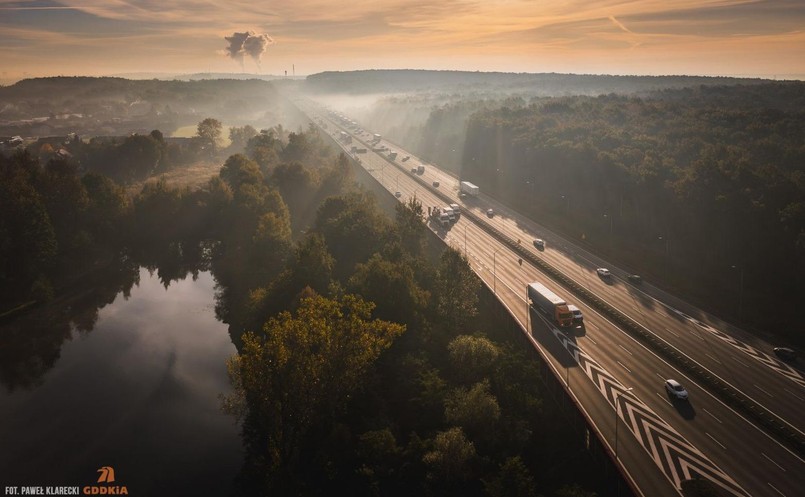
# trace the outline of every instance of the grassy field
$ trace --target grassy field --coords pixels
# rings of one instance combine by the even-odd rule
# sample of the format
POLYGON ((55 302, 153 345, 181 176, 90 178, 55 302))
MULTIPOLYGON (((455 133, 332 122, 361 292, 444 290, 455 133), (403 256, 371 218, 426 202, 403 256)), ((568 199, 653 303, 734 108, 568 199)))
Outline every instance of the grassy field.
POLYGON ((223 164, 224 158, 219 161, 208 160, 182 167, 177 167, 165 173, 153 175, 144 181, 131 184, 126 188, 128 195, 133 196, 140 192, 144 184, 149 181, 155 181, 160 178, 164 177, 169 185, 182 187, 187 186, 195 188, 206 184, 210 177, 218 174, 223 164))

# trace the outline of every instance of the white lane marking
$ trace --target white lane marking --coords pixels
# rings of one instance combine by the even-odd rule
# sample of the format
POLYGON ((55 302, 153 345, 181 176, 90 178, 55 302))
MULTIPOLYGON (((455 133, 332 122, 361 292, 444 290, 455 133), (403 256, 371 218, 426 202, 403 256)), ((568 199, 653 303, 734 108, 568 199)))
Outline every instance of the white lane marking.
POLYGON ((733 359, 740 364, 748 368, 750 367, 749 365, 745 363, 740 360, 735 356, 733 356, 733 359))
POLYGON ((633 355, 632 352, 631 352, 622 345, 619 342, 618 346, 625 351, 630 355, 633 355))
POLYGON ((793 392, 785 388, 782 389, 794 397, 795 397, 800 400, 805 400, 801 397, 797 395, 793 392))
POLYGON ((673 407, 673 404, 664 396, 658 392, 657 391, 657 395, 665 402, 670 406, 673 407))
POLYGON ((598 345, 596 341, 589 337, 586 337, 587 339, 588 340, 593 343, 593 344, 597 346, 598 345))
POLYGON ((718 422, 721 424, 723 424, 721 420, 713 414, 708 411, 704 408, 702 408, 704 412, 708 413, 711 417, 712 417, 718 422))
POLYGON ((774 396, 767 391, 762 388, 756 384, 753 384, 755 387, 767 395, 772 398, 774 398, 774 396))
POLYGON ((775 487, 769 482, 766 483, 780 495, 784 497, 786 497, 787 496, 775 487))
POLYGON ((723 364, 719 360, 707 353, 705 353, 705 355, 714 361, 719 364, 723 364))
POLYGON ((716 439, 711 435, 709 433, 705 432, 705 436, 706 435, 725 450, 727 448, 716 439))
POLYGON ((669 328, 665 327, 665 330, 669 333, 673 335, 678 338, 680 338, 680 336, 676 333, 670 330, 669 328))
POLYGON ((592 323, 586 323, 585 326, 585 328, 591 328, 595 330, 596 329, 598 329, 598 326, 592 323))
POLYGON ((783 471, 786 472, 787 472, 785 468, 784 468, 779 464, 773 460, 767 455, 765 453, 761 452, 762 455, 768 460, 774 464, 783 471))
POLYGON ((632 372, 631 370, 618 360, 615 361, 628 372, 631 374, 632 372))

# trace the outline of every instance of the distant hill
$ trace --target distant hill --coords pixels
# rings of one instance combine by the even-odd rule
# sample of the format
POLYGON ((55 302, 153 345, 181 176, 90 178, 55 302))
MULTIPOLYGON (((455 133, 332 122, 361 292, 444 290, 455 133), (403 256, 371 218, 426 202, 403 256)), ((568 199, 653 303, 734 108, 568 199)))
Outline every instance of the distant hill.
POLYGON ((452 91, 464 93, 483 93, 490 92, 527 94, 537 96, 589 95, 615 93, 627 94, 649 92, 665 89, 704 86, 718 86, 742 84, 757 84, 766 81, 758 78, 740 78, 693 76, 634 76, 586 75, 547 73, 512 73, 420 70, 365 70, 344 72, 324 72, 308 76, 304 88, 313 93, 394 93, 416 91, 452 91))
POLYGON ((31 136, 47 136, 75 132, 81 134, 104 135, 124 134, 160 129, 167 133, 179 126, 193 124, 207 117, 214 117, 225 122, 248 123, 260 126, 265 121, 276 122, 275 118, 266 114, 271 109, 275 109, 278 98, 273 83, 258 79, 202 79, 195 81, 132 80, 114 77, 48 77, 22 80, 10 86, 0 88, 0 134, 31 136))

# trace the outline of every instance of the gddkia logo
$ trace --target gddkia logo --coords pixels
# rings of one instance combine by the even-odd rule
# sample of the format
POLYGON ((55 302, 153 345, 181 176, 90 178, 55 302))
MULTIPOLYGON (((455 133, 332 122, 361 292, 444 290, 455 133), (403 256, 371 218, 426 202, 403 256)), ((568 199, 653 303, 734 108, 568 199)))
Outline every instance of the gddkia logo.
POLYGON ((98 481, 100 483, 104 482, 111 483, 115 481, 114 473, 114 469, 109 466, 105 466, 97 470, 100 474, 98 481))
POLYGON ((128 490, 126 486, 110 485, 108 484, 115 482, 115 472, 113 467, 109 466, 104 466, 96 471, 100 474, 96 483, 105 483, 108 485, 101 485, 85 486, 82 490, 84 495, 128 495, 128 490))

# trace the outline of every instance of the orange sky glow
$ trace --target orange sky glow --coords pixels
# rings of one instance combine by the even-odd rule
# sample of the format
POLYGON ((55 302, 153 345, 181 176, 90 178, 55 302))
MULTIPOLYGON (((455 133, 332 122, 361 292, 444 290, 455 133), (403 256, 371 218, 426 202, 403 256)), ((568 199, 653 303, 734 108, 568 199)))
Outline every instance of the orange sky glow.
POLYGON ((284 71, 304 75, 327 70, 411 68, 519 72, 560 72, 564 73, 740 75, 805 79, 805 3, 801 0, 588 0, 353 0, 349 1, 309 0, 274 2, 194 0, 48 0, 20 1, 0 0, 0 80, 9 81, 25 77, 56 75, 103 75, 143 72, 153 73, 242 72, 283 75, 284 71), (268 34, 274 40, 258 62, 248 56, 241 63, 227 56, 225 36, 245 31, 268 34))

